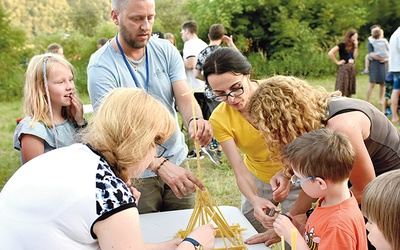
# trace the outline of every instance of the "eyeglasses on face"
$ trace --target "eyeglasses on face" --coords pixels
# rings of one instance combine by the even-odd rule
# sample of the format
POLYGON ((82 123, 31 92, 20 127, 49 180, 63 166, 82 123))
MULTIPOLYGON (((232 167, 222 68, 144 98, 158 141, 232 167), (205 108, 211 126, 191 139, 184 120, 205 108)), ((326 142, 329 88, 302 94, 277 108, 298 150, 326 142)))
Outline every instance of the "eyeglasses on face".
POLYGON ((244 93, 244 89, 243 85, 240 87, 232 89, 233 90, 226 94, 220 94, 215 96, 215 100, 218 101, 227 101, 227 100, 229 96, 234 97, 236 97, 242 95, 244 93))
POLYGON ((163 156, 163 155, 167 149, 165 146, 156 142, 156 146, 157 145, 155 158, 159 158, 163 156))
POLYGON ((291 180, 292 184, 295 186, 300 186, 300 184, 310 180, 316 177, 313 176, 310 176, 306 178, 302 179, 299 179, 296 175, 292 175, 291 180))

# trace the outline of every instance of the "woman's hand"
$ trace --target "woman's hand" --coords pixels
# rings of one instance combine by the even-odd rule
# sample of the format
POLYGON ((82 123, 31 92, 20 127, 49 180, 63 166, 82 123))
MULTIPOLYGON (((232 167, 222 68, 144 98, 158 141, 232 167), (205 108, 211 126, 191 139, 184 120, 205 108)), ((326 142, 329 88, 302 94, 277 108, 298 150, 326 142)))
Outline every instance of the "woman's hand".
MULTIPOLYGON (((192 238, 199 242, 203 247, 206 250, 212 250, 214 249, 216 232, 213 225, 211 224, 206 224, 197 228, 188 235, 189 238, 192 238)), ((180 249, 179 246, 178 249, 180 249)))
POLYGON ((272 228, 273 224, 275 220, 275 216, 271 216, 273 217, 267 215, 267 211, 268 211, 273 208, 277 213, 281 210, 279 208, 275 206, 272 202, 267 199, 261 197, 257 197, 253 203, 254 213, 255 218, 265 227, 268 228, 272 228))
POLYGON ((271 187, 273 191, 273 199, 276 201, 281 201, 283 200, 289 195, 290 191, 290 181, 288 178, 288 176, 284 175, 283 168, 282 170, 278 172, 272 177, 270 181, 271 187))

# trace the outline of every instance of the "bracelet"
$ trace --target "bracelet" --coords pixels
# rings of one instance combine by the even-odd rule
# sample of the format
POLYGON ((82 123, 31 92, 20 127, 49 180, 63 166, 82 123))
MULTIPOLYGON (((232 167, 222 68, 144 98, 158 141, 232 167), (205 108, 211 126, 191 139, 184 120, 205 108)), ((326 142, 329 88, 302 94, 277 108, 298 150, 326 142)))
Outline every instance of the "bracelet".
POLYGON ((168 157, 167 159, 166 157, 157 168, 156 168, 154 172, 158 175, 158 172, 160 168, 165 162, 169 161, 168 157))
POLYGON ((76 129, 81 129, 85 128, 88 124, 87 120, 85 118, 84 120, 84 124, 82 125, 78 125, 75 121, 74 125, 76 129))
POLYGON ((191 120, 188 121, 188 126, 187 126, 188 128, 190 124, 193 120, 197 120, 201 119, 197 117, 193 117, 189 119, 191 120))
POLYGON ((204 249, 202 245, 196 240, 192 238, 187 237, 181 242, 187 241, 193 244, 194 248, 197 250, 202 250, 204 249))

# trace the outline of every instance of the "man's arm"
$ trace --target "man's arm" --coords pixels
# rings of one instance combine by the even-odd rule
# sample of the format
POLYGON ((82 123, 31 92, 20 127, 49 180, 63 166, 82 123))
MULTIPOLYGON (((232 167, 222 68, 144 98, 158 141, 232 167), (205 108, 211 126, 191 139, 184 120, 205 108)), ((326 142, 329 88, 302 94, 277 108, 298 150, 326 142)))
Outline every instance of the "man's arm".
POLYGON ((189 56, 185 62, 184 65, 186 70, 194 70, 196 65, 197 60, 196 56, 192 55, 193 56, 189 56))
POLYGON ((203 119, 203 116, 199 105, 190 92, 189 86, 186 81, 183 80, 172 83, 173 89, 177 104, 179 113, 181 114, 182 120, 185 126, 187 126, 189 133, 193 139, 197 140, 201 145, 209 145, 213 137, 212 128, 209 122, 203 119), (196 124, 197 131, 196 136, 194 133, 194 124, 196 124), (191 120, 192 117, 195 118, 191 120))

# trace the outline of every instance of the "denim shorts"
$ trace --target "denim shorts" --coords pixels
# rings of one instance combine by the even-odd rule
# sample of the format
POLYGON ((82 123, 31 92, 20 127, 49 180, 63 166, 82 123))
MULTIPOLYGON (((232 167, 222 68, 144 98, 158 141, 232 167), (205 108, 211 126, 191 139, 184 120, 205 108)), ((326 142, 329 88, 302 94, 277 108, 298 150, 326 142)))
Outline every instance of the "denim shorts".
POLYGON ((400 90, 400 72, 392 72, 393 74, 393 89, 396 90, 400 90))

